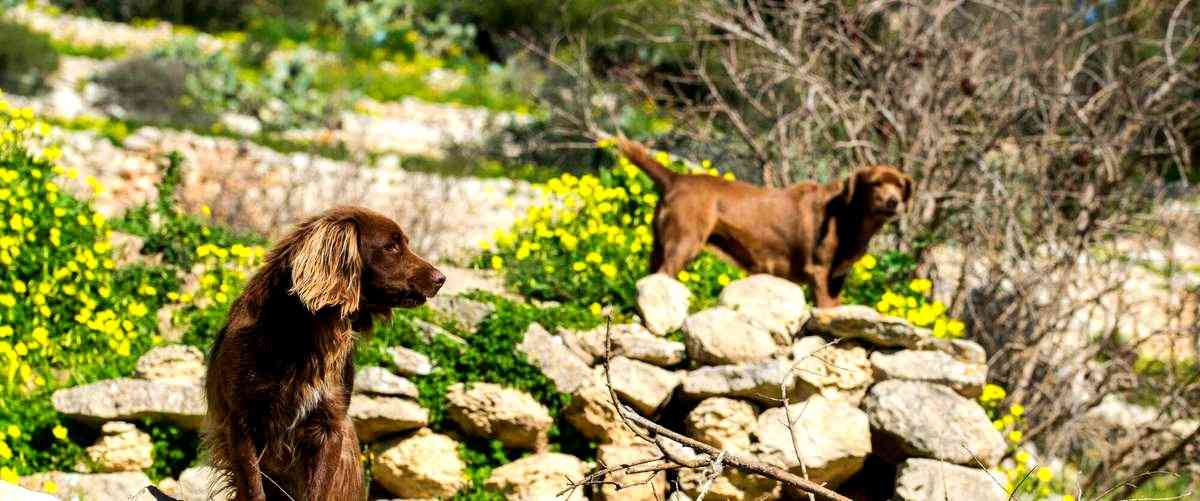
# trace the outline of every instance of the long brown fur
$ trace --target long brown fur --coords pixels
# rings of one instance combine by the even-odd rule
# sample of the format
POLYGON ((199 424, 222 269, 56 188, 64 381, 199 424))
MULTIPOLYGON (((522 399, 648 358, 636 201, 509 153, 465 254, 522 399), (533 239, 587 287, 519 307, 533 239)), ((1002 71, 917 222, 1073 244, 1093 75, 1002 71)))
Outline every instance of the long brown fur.
POLYGON ((860 168, 847 179, 822 185, 814 182, 803 182, 781 189, 771 189, 705 175, 688 175, 672 172, 656 160, 643 145, 620 137, 616 142, 620 151, 651 178, 662 193, 654 217, 655 239, 650 269, 674 277, 707 245, 714 246, 750 272, 776 275, 807 286, 819 307, 836 306, 847 274, 853 264, 865 254, 870 240, 879 229, 911 200, 913 180, 894 167, 883 165, 860 168))
POLYGON ((375 317, 388 314, 393 307, 415 307, 436 294, 446 277, 408 249, 405 234, 391 219, 359 207, 336 208, 303 223, 276 245, 230 309, 229 318, 211 350, 206 383, 208 424, 204 442, 213 465, 222 473, 214 488, 231 492, 236 500, 361 500, 366 496, 357 438, 347 413, 353 385, 353 350, 356 331, 368 331, 375 317))

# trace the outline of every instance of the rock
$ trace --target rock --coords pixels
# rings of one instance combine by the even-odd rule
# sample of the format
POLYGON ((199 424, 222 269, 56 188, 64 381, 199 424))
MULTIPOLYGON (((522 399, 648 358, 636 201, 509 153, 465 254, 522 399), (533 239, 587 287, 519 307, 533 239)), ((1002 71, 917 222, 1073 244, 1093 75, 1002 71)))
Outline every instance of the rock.
MULTIPOLYGON (((607 484, 602 486, 596 499, 608 501, 656 501, 665 499, 668 485, 666 475, 658 473, 627 474, 620 472, 609 476, 606 480, 622 485, 624 488, 618 490, 615 485, 607 484)), ((661 456, 661 452, 652 444, 642 442, 634 444, 607 444, 599 446, 597 456, 599 463, 612 466, 634 463, 638 461, 661 456)))
POLYGON ((59 501, 56 497, 31 490, 15 485, 6 482, 0 481, 0 499, 8 501, 59 501))
POLYGON ((492 271, 457 267, 440 263, 436 266, 447 278, 445 283, 439 291, 439 296, 458 296, 469 291, 480 290, 503 297, 513 297, 512 293, 507 290, 502 276, 492 271))
POLYGON ((795 393, 802 398, 819 393, 829 398, 845 400, 854 406, 858 406, 874 378, 867 351, 863 347, 852 341, 831 344, 816 336, 807 336, 796 341, 792 346, 795 383, 795 393))
POLYGON ((786 409, 782 407, 768 409, 759 416, 755 430, 760 449, 758 456, 761 460, 784 468, 800 476, 806 467, 810 480, 835 487, 860 470, 866 458, 872 452, 870 427, 865 413, 844 401, 829 399, 821 395, 815 395, 806 400, 790 406, 790 420, 786 409), (794 423, 789 431, 787 423, 790 421, 794 423), (802 457, 797 457, 797 447, 802 457))
POLYGON ((681 327, 687 315, 691 297, 691 293, 685 285, 664 274, 656 273, 643 278, 636 283, 638 308, 647 328, 656 335, 664 335, 681 327))
POLYGON ((634 408, 645 415, 652 415, 669 400, 673 392, 680 382, 679 376, 675 373, 638 361, 622 357, 616 357, 610 361, 609 369, 613 390, 634 408))
POLYGON ((204 380, 206 369, 203 353, 195 347, 184 345, 168 345, 153 348, 140 357, 136 364, 136 376, 143 379, 162 381, 195 382, 204 380))
POLYGON ((127 233, 114 231, 109 240, 113 250, 112 256, 117 267, 123 268, 137 263, 148 262, 147 264, 161 264, 161 258, 153 260, 146 259, 141 253, 144 246, 144 239, 135 235, 127 233))
POLYGON ((974 465, 976 456, 985 467, 994 467, 1006 451, 1005 441, 978 404, 959 395, 947 387, 921 382, 890 380, 875 384, 868 392, 863 405, 876 436, 877 454, 896 463, 905 457, 927 457, 964 465, 974 465))
MULTIPOLYGON (((682 343, 655 336, 644 327, 638 324, 613 324, 609 333, 611 353, 612 357, 621 356, 663 367, 677 365, 686 358, 686 349, 682 343)), ((607 326, 600 326, 590 330, 578 332, 563 329, 559 331, 560 336, 568 347, 588 364, 594 364, 604 361, 607 326)))
POLYGON ((52 485, 56 487, 54 495, 62 499, 85 499, 89 501, 127 501, 145 490, 152 482, 143 472, 97 473, 93 474, 58 472, 48 472, 22 477, 19 483, 24 488, 41 492, 48 490, 46 485, 52 485))
POLYGON ((540 369, 546 376, 554 382, 558 390, 565 393, 573 393, 583 385, 588 383, 591 377, 591 370, 585 363, 566 346, 561 338, 551 335, 540 325, 532 323, 524 334, 522 343, 517 347, 526 357, 529 362, 540 369))
POLYGON ((387 491, 403 498, 449 498, 470 483, 466 475, 466 466, 458 455, 459 443, 445 435, 437 434, 424 427, 410 437, 387 442, 376 448, 376 460, 372 465, 372 475, 387 491))
POLYGON ((431 374, 433 369, 433 365, 429 358, 423 354, 407 348, 401 347, 389 347, 387 352, 391 358, 394 365, 399 373, 405 376, 423 376, 431 374))
POLYGON ((189 467, 181 473, 178 480, 178 497, 186 501, 196 500, 227 501, 233 497, 227 492, 215 492, 210 489, 218 475, 219 471, 209 465, 189 467))
POLYGON ((433 341, 439 337, 443 337, 461 345, 467 345, 465 340, 442 327, 430 322, 417 318, 409 318, 404 319, 415 328, 420 333, 423 340, 428 343, 433 341))
MULTIPOLYGON (((724 472, 712 482, 704 499, 708 501, 769 501, 783 498, 780 484, 776 481, 756 475, 745 474, 738 470, 727 467, 724 472)), ((679 471, 678 480, 680 489, 689 496, 693 498, 699 495, 702 486, 705 480, 706 470, 685 468, 679 471)))
POLYGON ((894 501, 943 501, 949 499, 958 499, 984 501, 1004 501, 1010 498, 1002 487, 984 470, 965 467, 934 460, 918 458, 910 458, 900 465, 897 476, 894 501))
POLYGON ((506 499, 517 501, 536 501, 557 499, 575 501, 585 500, 583 489, 576 489, 568 496, 559 498, 558 494, 567 487, 567 480, 580 480, 587 472, 587 465, 582 461, 568 454, 545 452, 528 456, 496 468, 491 473, 484 486, 489 491, 501 493, 506 499))
POLYGON ((790 344, 792 336, 798 332, 811 316, 810 309, 806 301, 803 288, 788 280, 765 274, 758 274, 729 283, 722 291, 719 298, 721 304, 740 313, 751 324, 770 332, 778 344, 785 345, 790 344))
POLYGON ((262 123, 256 118, 251 116, 228 112, 221 114, 218 118, 218 122, 228 130, 236 135, 251 137, 256 136, 262 132, 262 123))
POLYGON ((352 420, 359 439, 364 442, 369 442, 379 437, 420 428, 428 424, 429 412, 414 401, 402 398, 362 395, 356 395, 351 398, 348 414, 352 420))
POLYGON ((870 361, 876 375, 880 380, 891 379, 929 382, 950 387, 961 395, 968 398, 977 398, 982 393, 982 389, 986 382, 987 368, 985 364, 960 361, 951 355, 942 351, 903 350, 892 353, 878 352, 871 354, 870 361))
POLYGON ((159 309, 156 313, 157 330, 160 337, 166 342, 175 343, 181 342, 186 331, 185 326, 175 324, 174 319, 174 314, 182 308, 183 304, 169 304, 159 309))
POLYGON ((389 396, 401 396, 415 399, 420 395, 417 386, 409 380, 394 374, 390 371, 381 367, 364 367, 355 372, 354 391, 359 393, 389 396))
POLYGON ((778 349, 770 332, 760 327, 754 326, 734 310, 722 306, 702 311, 687 317, 683 324, 687 353, 689 358, 696 363, 704 365, 715 365, 734 364, 761 361, 771 357, 778 349))
POLYGON ((703 400, 686 416, 685 427, 688 436, 717 448, 741 452, 748 452, 750 448, 750 434, 757 422, 757 413, 753 405, 744 401, 720 397, 714 397, 703 400))
POLYGON ((474 383, 469 386, 459 383, 450 387, 446 396, 447 416, 469 434, 479 437, 498 440, 510 448, 541 450, 548 445, 548 433, 553 423, 549 410, 527 393, 489 383, 474 383))
POLYGON ((611 400, 611 394, 603 383, 603 376, 598 376, 596 383, 583 386, 571 395, 571 402, 564 411, 565 418, 578 432, 587 438, 603 444, 613 443, 618 444, 628 444, 638 440, 637 435, 624 424, 611 400))
POLYGON ((127 379, 114 379, 54 392, 52 399, 55 409, 63 414, 86 423, 97 425, 107 421, 135 421, 145 418, 170 420, 188 429, 197 430, 201 427, 206 410, 203 389, 201 384, 127 379))
POLYGON ((119 421, 104 423, 101 430, 102 436, 96 443, 86 449, 86 453, 93 463, 95 472, 106 473, 140 471, 150 467, 153 463, 153 442, 149 435, 139 430, 133 424, 119 421))
MULTIPOLYGON (((682 394, 689 399, 700 399, 719 396, 748 398, 760 403, 771 406, 780 405, 781 383, 789 372, 791 362, 781 359, 774 359, 756 363, 703 367, 687 372, 682 383, 682 394)), ((796 385, 792 384, 793 393, 796 385)))
POLYGON ((985 349, 974 341, 959 339, 948 339, 930 338, 925 348, 932 349, 936 349, 948 354, 955 359, 963 362, 975 364, 987 364, 987 357, 985 349))
POLYGON ((457 322, 464 328, 465 332, 472 333, 476 331, 478 327, 495 309, 494 305, 460 296, 450 295, 442 293, 430 299, 430 306, 446 314, 457 322))
POLYGON ((811 320, 806 325, 809 333, 848 339, 861 339, 879 347, 894 347, 917 348, 931 339, 932 333, 927 329, 913 327, 902 319, 881 315, 870 307, 859 305, 849 305, 830 308, 815 309, 811 320))

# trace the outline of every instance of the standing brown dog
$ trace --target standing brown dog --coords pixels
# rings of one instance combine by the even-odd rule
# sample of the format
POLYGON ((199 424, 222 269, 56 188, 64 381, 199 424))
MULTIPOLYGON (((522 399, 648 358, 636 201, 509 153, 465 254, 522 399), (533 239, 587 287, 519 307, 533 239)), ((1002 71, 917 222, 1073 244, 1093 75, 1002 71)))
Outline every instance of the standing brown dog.
POLYGON ((435 295, 445 280, 444 275, 409 249, 406 237, 396 222, 363 208, 342 207, 306 221, 277 244, 231 308, 229 318, 211 352, 206 384, 209 423, 205 443, 214 466, 224 473, 220 487, 234 491, 236 500, 354 500, 366 498, 358 442, 347 412, 353 385, 353 349, 356 331, 368 331, 375 316, 388 316, 393 307, 416 307, 435 295))
POLYGON ((620 137, 617 142, 620 151, 651 178, 662 193, 654 218, 655 241, 651 261, 651 271, 674 276, 696 256, 706 243, 715 246, 751 273, 767 273, 809 286, 818 307, 836 306, 848 271, 865 253, 871 237, 912 198, 913 180, 892 166, 863 167, 844 180, 823 185, 812 182, 802 182, 783 189, 769 189, 706 175, 686 175, 671 171, 654 159, 644 146, 620 137))

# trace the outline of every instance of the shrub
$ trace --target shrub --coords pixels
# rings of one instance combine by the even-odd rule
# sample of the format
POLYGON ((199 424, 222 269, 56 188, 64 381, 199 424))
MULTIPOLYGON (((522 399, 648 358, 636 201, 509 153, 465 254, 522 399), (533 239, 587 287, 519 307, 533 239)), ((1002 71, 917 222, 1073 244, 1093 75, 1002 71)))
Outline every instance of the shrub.
POLYGON ((323 12, 323 0, 256 0, 252 1, 234 0, 53 0, 55 4, 75 11, 96 15, 104 19, 125 22, 141 19, 159 19, 175 23, 185 24, 208 30, 233 29, 244 27, 250 19, 260 15, 279 16, 297 19, 313 19, 323 12))
POLYGON ((30 93, 40 90, 44 84, 44 79, 58 69, 59 57, 52 44, 48 35, 32 31, 24 25, 11 21, 0 19, 0 88, 17 93, 30 93))

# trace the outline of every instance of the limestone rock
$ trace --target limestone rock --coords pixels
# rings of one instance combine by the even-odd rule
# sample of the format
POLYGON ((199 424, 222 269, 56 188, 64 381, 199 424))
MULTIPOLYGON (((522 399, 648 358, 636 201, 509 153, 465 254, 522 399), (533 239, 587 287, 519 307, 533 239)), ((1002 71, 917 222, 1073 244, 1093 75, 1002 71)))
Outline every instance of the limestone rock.
POLYGON ((428 410, 411 400, 401 398, 361 395, 351 397, 348 413, 352 421, 359 439, 365 443, 384 436, 423 427, 428 423, 429 415, 428 410))
POLYGON ((417 318, 409 318, 404 319, 415 328, 425 342, 430 343, 439 338, 445 338, 461 345, 466 345, 467 343, 464 339, 452 333, 446 329, 436 324, 417 318))
POLYGON ((623 357, 618 357, 610 360, 610 374, 613 390, 633 407, 645 415, 653 414, 657 409, 669 400, 673 392, 680 382, 679 376, 675 373, 641 362, 623 357))
POLYGON ((572 393, 590 380, 591 376, 591 369, 585 363, 566 346, 561 338, 551 335, 540 325, 532 323, 524 334, 522 342, 518 347, 530 363, 540 368, 543 373, 554 382, 558 390, 567 393, 572 393))
POLYGON ((767 405, 778 405, 781 393, 780 385, 789 371, 791 362, 780 359, 772 359, 761 362, 744 364, 703 367, 687 372, 682 383, 682 394, 689 399, 700 399, 719 396, 748 398, 767 405))
POLYGON ((168 345, 153 348, 141 356, 136 363, 136 376, 143 379, 161 381, 193 382, 202 380, 205 376, 206 368, 203 353, 195 347, 184 345, 168 345))
MULTIPOLYGON (((657 501, 665 498, 668 485, 664 474, 645 473, 633 474, 617 473, 606 479, 626 487, 619 490, 613 485, 603 485, 596 499, 607 501, 657 501)), ((661 452, 652 444, 641 442, 634 444, 607 444, 599 446, 597 456, 598 462, 611 466, 631 463, 660 456, 661 452)))
MULTIPOLYGON (((778 482, 761 476, 746 474, 731 468, 727 468, 724 473, 713 481, 704 499, 714 501, 770 501, 782 499, 782 488, 778 482)), ((706 471, 694 469, 681 469, 678 478, 680 488, 684 493, 693 498, 699 495, 700 489, 705 479, 706 471)))
POLYGON ((500 440, 506 447, 536 450, 542 450, 548 443, 548 433, 553 421, 547 408, 527 393, 489 383, 474 383, 469 386, 459 383, 449 388, 446 398, 447 416, 468 433, 479 437, 500 440))
POLYGON ((187 468, 181 473, 178 480, 178 497, 186 501, 197 500, 224 501, 231 499, 231 495, 227 492, 214 492, 210 489, 219 472, 211 466, 204 465, 187 468))
POLYGON ((102 436, 96 443, 86 449, 87 454, 93 463, 96 472, 105 473, 140 471, 150 467, 153 463, 153 442, 149 435, 139 430, 133 424, 119 421, 104 423, 101 430, 102 436))
POLYGON ((452 266, 438 262, 437 267, 447 278, 445 283, 439 291, 439 296, 457 296, 470 291, 480 290, 504 297, 511 297, 512 295, 505 286, 503 278, 498 273, 488 270, 482 270, 452 266))
POLYGON ((446 314, 457 322, 468 332, 474 332, 479 326, 495 309, 495 305, 456 295, 440 294, 430 300, 430 306, 446 314))
POLYGON ((734 310, 722 306, 702 311, 687 317, 683 324, 688 357, 696 363, 707 365, 735 364, 761 361, 771 357, 778 349, 770 332, 760 327, 752 325, 744 317, 734 310))
POLYGON ((97 473, 93 474, 58 472, 48 472, 22 477, 19 483, 24 488, 35 491, 44 492, 48 483, 57 487, 54 495, 62 499, 85 499, 89 501, 126 501, 139 492, 144 492, 147 486, 152 484, 150 480, 143 472, 97 473))
POLYGON ((447 436, 423 428, 410 437, 387 442, 378 446, 376 460, 372 466, 372 473, 375 480, 391 493, 403 498, 449 498, 470 483, 466 477, 466 466, 458 455, 459 443, 447 436))
POLYGON ((486 489, 503 494, 506 499, 517 501, 536 501, 556 499, 571 501, 581 501, 585 500, 582 489, 577 489, 566 497, 558 497, 559 493, 567 487, 567 480, 580 480, 587 473, 587 464, 575 457, 567 454, 546 452, 528 456, 496 468, 492 472, 485 484, 486 489))
POLYGON ((868 388, 874 380, 872 369, 866 349, 852 341, 831 344, 817 336, 805 336, 792 345, 792 353, 796 391, 798 395, 822 394, 830 398, 845 400, 855 407, 860 403, 868 388))
POLYGON ((657 273, 642 278, 636 283, 638 308, 647 328, 656 335, 664 335, 681 327, 687 315, 691 297, 691 293, 685 285, 664 274, 657 273))
POLYGON ((727 449, 740 452, 748 452, 750 447, 750 435, 757 422, 757 413, 753 405, 744 401, 721 397, 714 397, 703 400, 686 416, 685 425, 687 434, 692 438, 721 449, 727 449))
POLYGON ((0 481, 0 499, 8 501, 59 501, 56 497, 24 488, 20 486, 0 481))
POLYGON ((722 291, 719 297, 721 304, 740 313, 750 324, 764 329, 771 333, 779 344, 789 345, 792 335, 796 334, 812 315, 806 301, 803 288, 789 280, 765 274, 757 274, 729 283, 722 291))
MULTIPOLYGON (((644 327, 638 324, 618 324, 612 326, 607 335, 610 339, 612 357, 621 356, 663 367, 677 365, 686 358, 686 349, 682 343, 655 336, 644 327)), ((605 355, 606 343, 606 326, 600 326, 589 330, 578 332, 560 329, 560 335, 566 345, 589 365, 602 362, 605 355)))
POLYGON ((381 367, 364 367, 355 372, 354 391, 359 393, 389 396, 399 396, 411 398, 416 398, 420 395, 417 386, 407 379, 396 375, 390 371, 381 367))
POLYGON ((965 467, 934 460, 918 458, 910 458, 900 465, 897 476, 894 501, 943 501, 947 499, 966 499, 982 501, 1004 501, 1009 499, 1003 488, 983 470, 965 467))
POLYGON ((790 421, 785 408, 779 407, 766 410, 759 416, 755 431, 760 447, 759 458, 799 475, 805 466, 811 480, 833 486, 837 486, 862 468, 865 459, 872 452, 870 428, 866 414, 844 401, 829 399, 821 395, 815 395, 804 401, 790 406, 790 421), (801 457, 796 457, 797 444, 801 457), (794 422, 789 431, 788 421, 794 422))
POLYGON ((565 418, 578 432, 587 438, 602 443, 628 444, 638 440, 638 436, 623 423, 616 408, 612 405, 611 394, 603 383, 603 377, 599 376, 595 383, 582 386, 571 395, 571 402, 564 411, 565 418))
POLYGON ((926 457, 964 465, 974 465, 976 456, 986 467, 994 467, 1006 451, 1005 441, 978 404, 959 395, 947 387, 921 382, 889 380, 875 384, 868 392, 863 405, 876 436, 877 454, 895 462, 905 457, 926 457))
POLYGON ((806 324, 810 333, 848 339, 861 339, 876 346, 890 347, 918 348, 932 338, 929 330, 912 326, 902 319, 879 314, 872 308, 860 305, 849 305, 814 310, 812 320, 806 324))
POLYGON ((423 354, 407 348, 401 347, 389 347, 387 352, 398 372, 405 376, 423 376, 431 374, 433 369, 433 365, 429 358, 423 354))
POLYGON ((939 350, 962 362, 977 364, 987 364, 987 354, 983 347, 973 341, 961 339, 948 339, 930 338, 922 348, 939 350))
POLYGON ((184 383, 127 379, 114 379, 57 391, 51 396, 56 411, 86 423, 97 424, 112 420, 135 421, 145 418, 170 420, 186 428, 195 430, 200 428, 206 409, 202 386, 197 383, 184 383))
POLYGON ((934 350, 903 350, 892 353, 878 352, 871 354, 870 361, 878 379, 890 379, 922 381, 948 386, 963 396, 969 398, 977 398, 982 392, 982 388, 986 384, 987 368, 985 364, 960 361, 946 352, 934 350))
POLYGON ((125 267, 137 263, 145 261, 152 261, 147 264, 160 264, 161 258, 154 260, 149 260, 141 254, 144 244, 144 238, 127 233, 114 231, 109 240, 113 250, 113 259, 118 267, 125 267))

